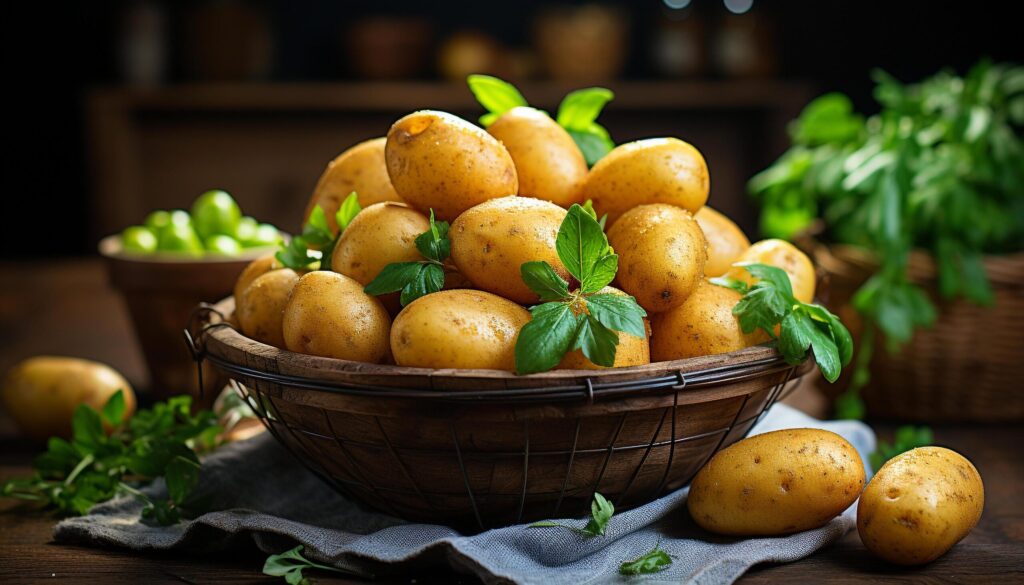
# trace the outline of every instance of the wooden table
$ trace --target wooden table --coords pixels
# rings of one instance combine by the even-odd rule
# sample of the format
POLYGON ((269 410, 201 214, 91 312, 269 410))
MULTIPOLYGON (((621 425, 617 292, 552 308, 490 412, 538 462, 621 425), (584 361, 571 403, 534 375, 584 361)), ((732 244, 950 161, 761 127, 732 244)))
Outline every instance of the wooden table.
MULTIPOLYGON (((981 522, 968 537, 945 556, 925 568, 903 569, 877 560, 864 549, 855 532, 810 557, 791 564, 758 566, 741 579, 741 583, 855 583, 872 582, 996 583, 1024 582, 1024 498, 1020 494, 1024 481, 1024 457, 1020 450, 1024 437, 1019 425, 985 426, 944 426, 935 428, 937 442, 965 454, 976 464, 986 483, 986 508, 981 522)), ((132 339, 126 315, 115 294, 106 286, 100 264, 92 259, 34 264, 0 264, 0 368, 5 368, 17 360, 38 353, 58 353, 91 357, 110 363, 144 387, 146 380, 140 356, 132 339)), ((22 510, 13 500, 0 500, 0 583, 33 583, 56 580, 79 583, 141 583, 276 582, 260 573, 264 557, 254 548, 229 554, 205 555, 190 553, 143 553, 59 545, 50 540, 54 518, 22 510)), ((16 438, 0 412, 0 479, 28 473, 35 446, 16 438)), ((438 572, 391 580, 384 583, 475 583, 473 578, 438 572)), ((320 583, 367 583, 363 581, 314 574, 320 583)), ((892 426, 880 427, 882 437, 892 434, 892 426)))

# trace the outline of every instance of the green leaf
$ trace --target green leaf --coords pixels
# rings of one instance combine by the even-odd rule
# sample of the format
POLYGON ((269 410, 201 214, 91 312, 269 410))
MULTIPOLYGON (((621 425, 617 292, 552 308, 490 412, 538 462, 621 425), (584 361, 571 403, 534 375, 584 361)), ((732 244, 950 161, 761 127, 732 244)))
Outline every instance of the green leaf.
POLYGON ((425 263, 419 263, 419 268, 414 276, 401 290, 400 303, 404 306, 419 298, 439 291, 443 288, 444 282, 444 274, 443 269, 440 265, 425 263))
POLYGON ((594 123, 605 105, 614 98, 614 93, 605 88, 593 87, 573 91, 566 95, 560 104, 556 118, 557 123, 567 130, 585 131, 594 123))
POLYGON ((480 119, 481 124, 486 127, 502 114, 516 107, 528 105, 527 101, 515 87, 509 83, 496 77, 485 75, 476 74, 467 76, 467 84, 479 103, 490 113, 480 119))
POLYGON ((570 208, 560 227, 556 240, 556 250, 560 259, 570 273, 580 282, 595 282, 594 265, 602 257, 610 253, 607 238, 597 221, 578 204, 574 204, 570 208))
POLYGON ((788 273, 782 269, 774 266, 756 263, 738 263, 734 265, 743 268, 754 277, 762 281, 766 281, 783 295, 789 297, 793 297, 791 282, 788 273))
POLYGON ((581 283, 581 289, 583 293, 588 294, 597 292, 610 284, 615 278, 618 268, 618 256, 615 254, 608 254, 599 258, 594 264, 591 272, 588 278, 581 283))
POLYGON ((541 301, 557 301, 566 299, 569 295, 568 284, 546 261, 533 261, 521 264, 521 277, 524 282, 531 290, 539 295, 541 301))
POLYGON ((515 349, 516 370, 518 374, 528 374, 550 370, 557 365, 574 341, 581 319, 576 316, 568 304, 561 302, 553 302, 539 305, 531 309, 532 319, 520 330, 515 349))
POLYGON ((656 573, 665 570, 672 562, 671 558, 665 551, 660 548, 660 545, 656 545, 653 549, 644 555, 631 561, 627 561, 620 564, 619 569, 620 574, 630 576, 656 573))
POLYGON ((870 455, 871 466, 876 471, 890 459, 911 449, 933 445, 934 437, 932 429, 926 426, 917 427, 911 426, 903 426, 896 431, 893 443, 880 441, 875 452, 870 455))
POLYGON ((604 536, 607 526, 615 511, 614 505, 598 492, 594 492, 591 508, 591 518, 584 530, 594 536, 604 536))
POLYGON ((604 294, 596 294, 586 297, 587 310, 596 320, 607 328, 641 338, 646 338, 646 330, 643 318, 648 314, 639 306, 633 297, 607 293, 604 294))
POLYGON ((120 424, 124 415, 125 409, 125 403, 123 390, 117 390, 108 400, 102 408, 102 417, 110 426, 116 426, 120 424))
POLYGON ((100 415, 95 409, 85 404, 79 404, 74 413, 72 420, 72 442, 82 453, 90 453, 96 450, 106 439, 100 415))
POLYGON ((342 203, 335 215, 335 219, 339 229, 339 234, 344 231, 355 217, 362 209, 359 202, 357 193, 353 190, 342 203))
POLYGON ((607 134, 607 131, 600 131, 596 128, 590 128, 586 130, 567 130, 568 134, 571 136, 583 155, 586 162, 591 167, 599 161, 613 149, 615 148, 615 144, 607 134))
POLYGON ((416 247, 423 256, 429 260, 440 263, 447 259, 450 254, 450 241, 448 238, 449 222, 436 222, 432 208, 430 211, 430 228, 425 232, 417 237, 415 241, 416 247))
POLYGON ((191 458, 180 456, 176 456, 168 462, 165 472, 165 478, 169 496, 174 503, 179 505, 186 500, 188 496, 198 483, 200 466, 198 462, 191 458))
POLYGON ((836 418, 840 419, 863 420, 866 413, 866 408, 864 403, 858 393, 847 390, 836 399, 835 407, 836 413, 836 418))
POLYGON ((614 364, 617 346, 619 342, 618 334, 602 324, 592 315, 584 315, 580 321, 573 347, 575 349, 580 349, 585 357, 596 365, 607 367, 612 367, 614 364))
POLYGON ((728 277, 714 277, 707 280, 712 284, 731 289, 743 295, 750 291, 750 286, 744 281, 728 277))
POLYGON ((853 342, 852 337, 848 330, 841 322, 838 317, 820 305, 812 304, 804 304, 803 308, 807 311, 811 318, 828 326, 828 331, 832 338, 836 346, 841 363, 844 367, 849 364, 853 356, 853 342))
POLYGON ((393 263, 385 266, 373 281, 364 287, 364 292, 371 295, 377 296, 399 291, 419 276, 422 262, 406 262, 404 263, 393 263))

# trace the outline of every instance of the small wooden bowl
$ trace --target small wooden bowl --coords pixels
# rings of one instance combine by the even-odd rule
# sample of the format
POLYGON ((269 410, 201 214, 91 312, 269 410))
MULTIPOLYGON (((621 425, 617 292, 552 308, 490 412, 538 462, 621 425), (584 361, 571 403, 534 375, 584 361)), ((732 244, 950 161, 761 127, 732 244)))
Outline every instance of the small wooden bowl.
MULTIPOLYGON (((123 296, 131 316, 137 339, 142 349, 150 376, 149 390, 155 398, 161 399, 174 395, 193 392, 197 385, 195 364, 182 341, 181 329, 198 303, 222 298, 230 294, 239 275, 249 262, 269 252, 269 248, 252 249, 239 256, 212 256, 197 258, 169 253, 147 255, 124 252, 119 235, 111 235, 100 241, 98 248, 105 261, 110 282, 123 296)), ((225 383, 224 379, 217 380, 210 369, 210 375, 204 378, 205 394, 212 400, 225 383)))
POLYGON ((271 432, 299 460, 344 495, 387 513, 414 521, 446 524, 470 531, 542 519, 586 515, 595 490, 609 498, 619 510, 635 507, 685 485, 716 451, 742 438, 790 382, 810 369, 811 363, 788 365, 774 348, 754 347, 729 354, 598 371, 556 371, 526 376, 491 370, 437 370, 361 363, 299 354, 272 347, 241 335, 227 322, 235 303, 230 297, 207 309, 191 329, 197 357, 232 379, 271 432))

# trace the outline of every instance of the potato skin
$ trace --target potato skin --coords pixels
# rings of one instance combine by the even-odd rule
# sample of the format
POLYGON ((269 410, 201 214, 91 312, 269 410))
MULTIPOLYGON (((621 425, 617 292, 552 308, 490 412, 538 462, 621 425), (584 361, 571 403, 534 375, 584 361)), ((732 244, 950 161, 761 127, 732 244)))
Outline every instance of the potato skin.
POLYGON ((461 274, 471 281, 476 288, 490 292, 522 304, 530 304, 539 302, 539 296, 528 288, 521 278, 521 264, 530 261, 546 261, 564 278, 568 279, 570 275, 558 257, 555 244, 560 225, 567 214, 566 210, 550 202, 524 197, 502 197, 474 206, 462 214, 452 223, 449 235, 451 242, 451 257, 461 274))
POLYGON ((364 286, 373 281, 384 267, 392 263, 419 261, 423 259, 415 245, 416 237, 429 230, 429 221, 427 217, 403 203, 383 202, 366 207, 352 220, 339 239, 331 259, 331 266, 334 271, 354 279, 364 286))
POLYGON ((584 156, 570 135, 546 113, 530 107, 516 107, 503 114, 488 127, 487 131, 504 145, 515 163, 519 184, 518 194, 552 202, 567 209, 574 203, 583 203, 581 190, 582 184, 587 175, 588 169, 584 156))
POLYGON ((325 212, 329 226, 333 233, 337 233, 338 227, 335 219, 335 215, 341 204, 353 191, 357 193, 360 206, 364 208, 379 202, 402 200, 390 182, 384 157, 386 138, 381 137, 362 142, 344 151, 330 162, 321 176, 307 205, 304 215, 304 222, 308 219, 314 207, 319 204, 325 212))
POLYGON ((939 447, 922 447, 898 455, 882 466, 863 492, 858 508, 857 528, 862 541, 871 552, 890 562, 902 565, 918 565, 930 562, 945 553, 968 534, 980 519, 984 505, 984 486, 978 470, 965 458, 954 451, 939 447))
POLYGON ((855 448, 838 434, 818 429, 788 429, 763 434, 744 439, 717 453, 698 473, 692 482, 687 501, 689 511, 696 523, 710 532, 734 536, 771 536, 789 534, 822 526, 849 507, 857 498, 864 486, 865 473, 862 461, 855 448))
POLYGON ((740 228, 728 217, 712 208, 704 206, 694 216, 701 228, 708 245, 708 260, 705 266, 705 276, 712 277, 721 276, 727 272, 740 255, 750 247, 750 241, 740 228))
POLYGON ((517 194, 519 185, 515 165, 509 153, 501 143, 485 131, 461 118, 444 112, 425 110, 410 114, 395 122, 388 133, 385 154, 388 172, 392 184, 403 200, 426 214, 432 208, 439 219, 450 221, 467 209, 490 199, 517 194))
POLYGON ((293 288, 300 276, 292 269, 284 268, 277 270, 273 270, 259 276, 237 296, 235 314, 244 334, 258 341, 280 348, 284 348, 283 321, 284 309, 293 288))
POLYGON ((515 370, 514 350, 519 331, 530 319, 530 312, 515 303, 488 292, 471 290, 447 290, 424 296, 407 305, 394 321, 390 339, 393 356, 397 365, 430 368, 452 368, 515 370))
POLYGON ((608 233, 609 242, 619 256, 618 287, 635 297, 638 303, 649 313, 666 311, 682 304, 701 282, 707 257, 706 242, 699 226, 688 211, 668 204, 640 205, 630 210, 614 223, 608 233))
MULTIPOLYGON (((615 361, 611 367, 624 367, 649 364, 651 360, 650 342, 651 328, 646 318, 644 321, 646 334, 643 338, 617 331, 619 342, 616 349, 615 361)), ((599 370, 608 368, 593 363, 585 357, 581 350, 574 350, 565 354, 563 358, 554 369, 599 370)), ((600 294, 613 294, 627 296, 624 292, 613 287, 606 287, 597 292, 600 294)))
POLYGON ((363 292, 363 286, 356 280, 335 272, 315 271, 303 275, 295 285, 284 309, 283 320, 283 336, 288 350, 311 355, 371 363, 379 363, 385 359, 389 348, 390 317, 379 300, 363 292))
POLYGON ((9 370, 0 390, 0 401, 23 433, 36 441, 44 441, 53 436, 70 438, 73 415, 79 404, 86 404, 98 410, 102 408, 113 394, 122 389, 125 403, 123 420, 127 420, 136 410, 136 398, 132 386, 121 374, 109 366, 98 362, 75 358, 51 356, 37 356, 22 361, 9 370))
POLYGON ((619 145, 595 164, 584 183, 581 199, 591 199, 599 217, 608 213, 608 223, 612 224, 629 209, 639 205, 657 203, 671 204, 695 213, 704 205, 708 197, 710 182, 707 165, 701 153, 690 144, 675 138, 652 138, 619 145))
MULTIPOLYGON (((795 298, 806 303, 813 302, 816 286, 816 273, 812 262, 804 253, 788 242, 777 239, 767 239, 755 243, 737 258, 735 262, 760 263, 777 267, 786 271, 789 276, 795 298)), ((746 270, 740 267, 733 267, 724 275, 753 285, 758 280, 750 275, 746 270)))
POLYGON ((258 277, 272 270, 283 268, 272 253, 268 255, 258 258, 249 263, 242 272, 237 280, 233 290, 233 294, 236 300, 240 297, 242 292, 258 277))
POLYGON ((737 317, 732 314, 733 307, 742 298, 740 294, 730 289, 702 281, 682 305, 652 316, 651 359, 655 361, 666 361, 733 352, 766 341, 768 336, 761 331, 748 335, 743 332, 737 317))

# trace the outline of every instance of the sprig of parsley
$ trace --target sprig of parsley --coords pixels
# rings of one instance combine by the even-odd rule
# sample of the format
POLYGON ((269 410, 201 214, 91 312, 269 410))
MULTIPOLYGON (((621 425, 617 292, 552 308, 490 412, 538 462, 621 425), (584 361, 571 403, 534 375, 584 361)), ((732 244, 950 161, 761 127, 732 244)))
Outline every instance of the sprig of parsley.
POLYGON ((556 251, 562 263, 579 284, 577 290, 569 291, 569 284, 545 261, 526 262, 521 267, 521 279, 545 302, 531 308, 532 320, 521 329, 515 348, 516 372, 526 374, 546 371, 556 366, 567 352, 579 349, 594 364, 609 367, 613 365, 619 339, 618 332, 641 337, 646 335, 644 320, 646 313, 631 296, 598 292, 614 280, 618 267, 618 257, 610 247, 606 236, 597 220, 581 206, 574 204, 569 210, 560 227, 556 240, 556 251))
POLYGON ((45 507, 56 508, 62 515, 83 515, 94 506, 123 492, 132 494, 147 502, 142 515, 163 525, 174 524, 180 520, 182 510, 190 505, 191 492, 198 483, 200 466, 197 451, 212 450, 221 431, 212 412, 205 410, 193 415, 191 411, 191 396, 179 396, 140 411, 127 421, 122 421, 125 407, 123 392, 117 391, 99 411, 87 405, 79 405, 73 416, 71 441, 56 437, 49 438, 48 449, 35 460, 35 472, 31 477, 12 479, 0 484, 0 495, 36 501, 45 507), (137 489, 158 477, 165 477, 169 497, 165 500, 152 500, 137 489), (104 430, 104 424, 114 429, 109 435, 104 430))
POLYGON ((263 570, 264 575, 283 577, 289 585, 306 585, 310 583, 309 579, 303 576, 303 570, 308 569, 317 569, 348 574, 348 571, 334 567, 313 562, 305 558, 301 553, 304 549, 303 545, 299 545, 283 553, 269 556, 264 563, 263 570))
POLYGON ((400 303, 404 306, 416 299, 443 289, 445 281, 444 261, 449 257, 451 244, 448 237, 449 223, 442 221, 436 221, 432 208, 430 214, 430 228, 415 239, 416 247, 425 260, 419 261, 388 264, 373 281, 364 287, 364 292, 375 296, 400 291, 400 303))
POLYGON ((667 569, 672 563, 670 555, 660 547, 660 542, 650 551, 639 558, 621 563, 619 567, 619 573, 628 576, 632 576, 656 573, 667 569))
POLYGON ((287 243, 283 243, 275 256, 283 266, 296 270, 307 270, 316 262, 320 270, 329 270, 331 257, 341 235, 361 209, 356 192, 351 192, 342 204, 334 216, 339 229, 336 234, 330 229, 325 212, 319 205, 315 206, 303 228, 302 234, 292 237, 287 243))
MULTIPOLYGON (((614 93, 605 88, 595 87, 577 90, 567 94, 560 104, 555 121, 568 132, 582 152, 588 165, 592 166, 615 147, 608 131, 596 121, 604 106, 614 98, 614 93)), ((480 124, 487 127, 503 114, 516 107, 530 105, 518 89, 508 82, 489 75, 471 75, 466 78, 468 86, 481 105, 489 111, 480 118, 480 124)))
POLYGON ((902 453, 915 448, 932 445, 934 441, 934 435, 932 429, 926 426, 916 427, 907 425, 901 427, 896 431, 893 443, 880 441, 875 452, 870 455, 870 461, 875 472, 890 459, 902 453))
POLYGON ((853 353, 852 337, 839 318, 820 305, 804 303, 794 298, 789 277, 784 270, 770 265, 737 263, 760 281, 749 287, 744 282, 729 278, 710 278, 712 283, 734 289, 744 295, 733 309, 732 313, 738 317, 742 330, 749 335, 760 328, 775 340, 775 326, 780 325, 780 333, 777 338, 778 349, 789 364, 798 364, 806 358, 808 349, 812 349, 815 361, 825 378, 830 382, 836 381, 843 367, 849 364, 853 353))
POLYGON ((614 505, 599 493, 595 492, 591 506, 591 517, 586 526, 582 529, 552 521, 540 521, 529 525, 528 528, 555 527, 568 529, 581 535, 587 538, 591 538, 604 535, 606 531, 607 525, 614 514, 614 505))

